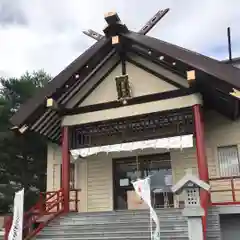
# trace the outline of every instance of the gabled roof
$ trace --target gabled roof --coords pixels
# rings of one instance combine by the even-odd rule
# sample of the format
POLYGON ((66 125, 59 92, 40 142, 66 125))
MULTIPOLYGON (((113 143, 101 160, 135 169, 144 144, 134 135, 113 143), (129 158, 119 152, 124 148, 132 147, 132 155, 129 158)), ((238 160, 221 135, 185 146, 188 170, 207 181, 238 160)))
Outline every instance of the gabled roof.
MULTIPOLYGON (((46 98, 51 97, 59 104, 64 107, 77 93, 81 96, 78 103, 85 99, 93 90, 109 73, 121 60, 124 66, 124 62, 128 57, 128 53, 134 53, 149 61, 153 62, 178 76, 186 78, 186 71, 192 70, 196 71, 196 86, 197 91, 202 93, 206 105, 213 108, 231 118, 235 118, 239 116, 239 100, 229 94, 234 89, 240 90, 240 70, 232 66, 189 50, 180 47, 145 35, 129 31, 126 26, 119 22, 115 23, 113 21, 105 30, 106 36, 96 43, 79 57, 49 83, 45 88, 41 90, 31 99, 20 107, 19 111, 12 117, 11 122, 18 129, 25 125, 30 129, 48 137, 52 141, 59 142, 61 134, 61 116, 55 111, 46 108, 46 98), (112 44, 111 38, 116 35, 120 37, 120 47, 112 44)), ((90 109, 97 109, 91 106, 87 109, 84 107, 78 111, 90 111, 90 109)), ((142 66, 144 70, 148 71, 147 67, 142 66)), ((118 106, 115 102, 112 106, 118 106)), ((70 108, 67 112, 71 112, 70 108)))

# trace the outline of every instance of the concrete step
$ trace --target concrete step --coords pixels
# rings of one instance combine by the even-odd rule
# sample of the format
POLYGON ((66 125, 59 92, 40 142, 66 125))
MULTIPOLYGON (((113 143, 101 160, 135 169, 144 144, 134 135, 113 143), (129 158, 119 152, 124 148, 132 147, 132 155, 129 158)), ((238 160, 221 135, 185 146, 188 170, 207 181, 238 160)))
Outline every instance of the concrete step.
MULTIPOLYGON (((136 216, 148 216, 149 214, 149 210, 129 210, 127 211, 115 211, 101 212, 97 212, 79 213, 71 213, 67 215, 62 215, 58 218, 60 219, 63 218, 63 219, 67 218, 76 217, 88 218, 92 218, 111 217, 111 216, 116 217, 136 216)), ((177 215, 181 216, 182 214, 182 209, 174 209, 168 208, 170 209, 159 209, 155 210, 157 214, 157 215, 166 216, 173 216, 171 215, 177 216, 177 215)))
MULTIPOLYGON (((99 237, 99 239, 102 239, 102 237, 110 237, 108 238, 120 237, 125 238, 137 236, 140 237, 149 237, 150 235, 150 231, 126 231, 106 232, 101 232, 103 231, 97 232, 83 232, 79 231, 77 232, 68 233, 64 232, 52 232, 46 233, 42 232, 38 237, 39 239, 44 238, 52 239, 67 238, 76 238, 83 239, 87 238, 90 239, 94 237, 99 237)), ((178 230, 166 231, 162 230, 160 234, 162 238, 163 237, 170 237, 172 238, 181 235, 187 237, 187 233, 185 232, 181 232, 178 230)))
MULTIPOLYGON (((63 230, 67 232, 76 231, 74 230, 85 231, 97 231, 100 229, 108 230, 112 230, 115 231, 115 229, 137 229, 139 230, 144 229, 149 227, 150 225, 149 220, 148 222, 144 222, 140 221, 141 222, 136 222, 133 224, 125 223, 121 223, 121 224, 113 222, 114 223, 108 224, 103 223, 97 224, 93 223, 88 225, 62 225, 54 226, 56 225, 49 226, 43 229, 42 231, 54 231, 63 230)), ((161 229, 168 230, 177 229, 181 229, 185 227, 187 228, 187 222, 183 221, 174 221, 174 224, 171 220, 167 222, 160 222, 161 229)), ((153 224, 153 227, 155 227, 155 224, 153 224)))
MULTIPOLYGON (((104 239, 109 240, 151 240, 151 236, 147 237, 142 236, 142 237, 137 236, 127 237, 117 236, 119 237, 113 237, 109 238, 108 236, 104 237, 100 237, 102 238, 96 237, 91 237, 79 238, 77 237, 73 238, 65 237, 67 238, 59 237, 56 239, 61 240, 106 240, 104 239)), ((160 240, 188 240, 188 237, 179 235, 180 236, 175 236, 174 238, 161 236, 160 240)), ((37 237, 37 239, 48 240, 50 239, 48 238, 41 238, 37 237)))
MULTIPOLYGON (((94 225, 95 226, 100 228, 105 226, 108 225, 111 227, 123 227, 127 225, 133 226, 142 225, 148 226, 150 221, 147 219, 145 220, 127 221, 121 221, 103 222, 105 221, 99 222, 93 222, 95 221, 89 222, 72 222, 66 223, 68 222, 62 222, 54 224, 49 224, 48 227, 59 228, 64 228, 77 226, 78 228, 82 228, 94 225)), ((160 220, 160 225, 163 227, 171 226, 175 225, 178 226, 187 225, 187 221, 181 220, 182 219, 176 220, 171 219, 167 219, 163 221, 160 220)), ((155 224, 153 221, 153 226, 155 226, 155 224)))
MULTIPOLYGON (((150 223, 149 221, 150 215, 148 210, 136 210, 134 211, 104 212, 86 213, 73 213, 60 217, 53 221, 40 232, 36 239, 50 239, 89 240, 102 240, 106 239, 111 240, 136 240, 134 239, 143 240, 150 240, 150 223)), ((174 240, 172 239, 181 240, 187 240, 187 220, 183 217, 180 209, 162 209, 157 211, 160 222, 161 240, 174 240)), ((155 229, 155 225, 153 222, 153 230, 155 229)))
MULTIPOLYGON (((116 218, 106 219, 93 219, 89 220, 83 219, 65 219, 61 221, 55 221, 49 224, 51 226, 57 226, 62 225, 60 226, 67 225, 81 225, 98 224, 102 224, 102 223, 106 224, 119 223, 119 224, 124 223, 133 224, 140 221, 145 222, 149 222, 149 217, 147 218, 132 218, 120 219, 116 218)), ((184 218, 180 217, 172 217, 174 216, 166 218, 161 218, 160 216, 159 221, 161 222, 179 222, 186 221, 184 218)))

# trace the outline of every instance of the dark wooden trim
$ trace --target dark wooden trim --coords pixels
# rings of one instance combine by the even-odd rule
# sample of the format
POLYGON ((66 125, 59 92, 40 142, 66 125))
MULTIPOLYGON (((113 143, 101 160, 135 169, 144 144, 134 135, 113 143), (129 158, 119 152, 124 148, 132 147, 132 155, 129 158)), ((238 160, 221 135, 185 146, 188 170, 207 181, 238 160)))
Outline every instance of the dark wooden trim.
POLYGON ((107 76, 115 69, 120 62, 119 58, 108 63, 105 63, 105 64, 100 71, 95 74, 80 90, 79 95, 78 94, 79 100, 74 104, 73 108, 77 108, 94 90, 98 85, 102 83, 107 76))
POLYGON ((182 64, 177 63, 176 67, 175 65, 174 67, 172 64, 173 61, 177 62, 175 60, 167 56, 164 56, 164 60, 160 61, 157 55, 153 53, 149 54, 146 50, 141 48, 141 47, 134 45, 129 45, 127 49, 129 53, 130 52, 136 54, 136 55, 145 59, 157 65, 166 69, 167 70, 172 72, 177 75, 181 77, 186 78, 186 72, 187 68, 182 66, 184 65, 182 64))
MULTIPOLYGON (((95 67, 94 69, 90 71, 87 76, 80 74, 81 78, 74 83, 71 87, 67 89, 65 93, 63 93, 61 97, 57 101, 62 107, 78 93, 82 90, 82 94, 84 90, 85 91, 86 86, 89 86, 92 79, 92 78, 96 78, 96 74, 100 74, 103 70, 107 68, 107 70, 114 64, 110 62, 109 62, 114 55, 115 54, 115 50, 114 49, 108 53, 95 67)), ((43 113, 41 117, 39 117, 38 123, 35 128, 41 132, 51 126, 57 118, 56 112, 50 112, 50 113, 46 115, 44 114, 43 113)))
POLYGON ((158 73, 149 68, 138 62, 134 60, 129 57, 127 57, 127 61, 128 61, 134 65, 153 75, 157 77, 158 78, 159 78, 167 83, 168 83, 178 88, 182 89, 186 88, 180 84, 179 84, 165 76, 160 74, 161 73, 158 73))
MULTIPOLYGON (((189 95, 195 93, 192 89, 188 89, 184 88, 185 89, 179 89, 170 91, 146 95, 141 96, 132 98, 128 100, 127 106, 131 105, 147 103, 147 102, 151 102, 159 100, 163 100, 180 97, 189 95)), ((103 103, 92 105, 80 107, 76 107, 71 109, 64 108, 66 109, 62 109, 60 114, 64 116, 65 115, 70 115, 79 114, 103 110, 114 108, 124 107, 123 106, 122 102, 115 100, 117 101, 114 101, 103 103)))
POLYGON ((240 83, 238 80, 240 76, 240 69, 235 67, 230 64, 224 64, 217 60, 211 58, 180 47, 160 40, 155 38, 143 35, 140 35, 134 32, 130 32, 125 34, 120 35, 127 41, 129 40, 131 44, 136 44, 150 51, 156 52, 158 54, 163 54, 167 56, 171 57, 184 64, 188 67, 199 71, 204 74, 209 75, 216 78, 221 80, 227 83, 231 86, 235 88, 240 89, 240 83))
POLYGON ((233 120, 236 120, 239 116, 239 111, 240 105, 239 104, 239 100, 235 99, 234 102, 233 118, 233 120))
POLYGON ((108 64, 111 59, 114 55, 115 54, 115 50, 113 48, 110 52, 106 53, 106 55, 101 58, 100 62, 90 71, 89 72, 86 76, 82 77, 72 85, 68 92, 67 91, 64 97, 60 102, 61 103, 64 105, 65 104, 73 98, 87 83, 88 82, 94 77, 94 75, 100 72, 100 74, 102 70, 105 66, 105 65, 109 66, 108 64))
POLYGON ((126 75, 127 74, 126 61, 126 55, 123 51, 122 53, 120 53, 121 62, 122 70, 122 75, 126 75))
POLYGON ((125 117, 109 120, 105 120, 83 124, 76 125, 70 126, 71 132, 75 136, 70 138, 76 140, 71 143, 71 149, 74 149, 86 147, 100 146, 112 144, 136 141, 153 139, 165 137, 180 136, 178 135, 193 134, 193 120, 192 107, 187 107, 179 109, 173 109, 164 111, 125 117), (161 128, 161 131, 156 130, 161 128))
POLYGON ((41 130, 39 131, 41 135, 47 135, 51 137, 53 139, 54 139, 54 135, 60 131, 61 127, 61 121, 59 120, 56 121, 57 123, 58 124, 54 123, 49 127, 44 130, 46 131, 41 131, 41 130))
MULTIPOLYGON (((89 64, 96 65, 102 59, 102 55, 109 51, 112 47, 110 39, 104 39, 99 41, 92 46, 88 49, 67 67, 61 72, 45 87, 39 90, 34 96, 21 106, 17 113, 16 112, 10 120, 13 125, 19 126, 26 123, 35 113, 41 105, 45 104, 46 97, 50 97, 58 93, 61 93, 66 84, 70 81, 75 80, 75 78, 72 78, 74 74, 80 72, 78 71, 84 69, 89 64)), ((90 67, 85 69, 90 71, 93 66, 88 66, 90 67)), ((54 96, 55 101, 56 100, 54 96)))

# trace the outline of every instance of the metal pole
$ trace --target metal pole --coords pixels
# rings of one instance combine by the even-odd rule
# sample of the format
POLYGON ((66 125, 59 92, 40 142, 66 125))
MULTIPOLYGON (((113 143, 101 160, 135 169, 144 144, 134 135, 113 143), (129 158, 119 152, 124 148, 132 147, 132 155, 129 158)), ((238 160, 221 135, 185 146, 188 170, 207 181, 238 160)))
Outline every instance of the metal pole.
POLYGON ((231 30, 229 26, 227 29, 228 44, 228 49, 229 57, 229 61, 232 62, 232 53, 231 38, 231 30))

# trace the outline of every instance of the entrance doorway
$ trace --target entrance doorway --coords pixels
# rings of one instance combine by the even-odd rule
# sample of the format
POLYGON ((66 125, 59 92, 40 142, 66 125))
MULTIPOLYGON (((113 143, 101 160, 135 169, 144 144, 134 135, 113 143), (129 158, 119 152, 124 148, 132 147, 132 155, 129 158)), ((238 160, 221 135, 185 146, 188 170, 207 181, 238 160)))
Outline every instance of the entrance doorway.
POLYGON ((135 157, 113 159, 113 173, 114 185, 113 183, 114 191, 114 209, 117 210, 129 209, 129 193, 134 191, 133 186, 131 182, 137 180, 137 178, 144 178, 148 176, 153 176, 151 183, 152 198, 152 202, 155 208, 160 208, 165 206, 166 197, 169 205, 173 205, 173 196, 170 190, 171 184, 172 173, 171 166, 170 153, 165 153, 163 154, 147 155, 135 157))

